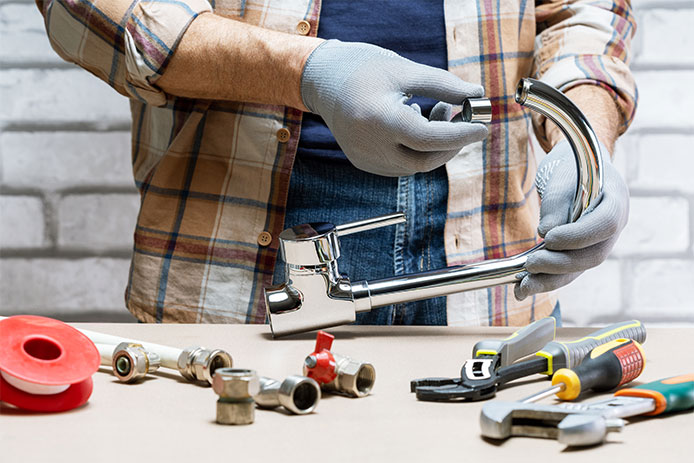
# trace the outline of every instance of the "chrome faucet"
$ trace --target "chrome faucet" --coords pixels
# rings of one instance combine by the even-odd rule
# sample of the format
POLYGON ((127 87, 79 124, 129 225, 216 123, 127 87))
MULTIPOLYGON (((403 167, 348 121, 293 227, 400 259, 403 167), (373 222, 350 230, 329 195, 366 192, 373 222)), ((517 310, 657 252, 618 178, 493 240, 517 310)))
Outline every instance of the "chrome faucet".
MULTIPOLYGON (((373 308, 436 297, 459 292, 516 283, 530 254, 544 247, 542 242, 526 251, 511 257, 370 281, 358 281, 353 283, 339 272, 337 260, 340 256, 339 238, 354 233, 404 222, 406 218, 402 212, 341 225, 321 222, 300 225, 284 230, 280 235, 280 249, 286 263, 286 282, 279 285, 265 288, 265 298, 272 333, 274 337, 354 322, 357 313, 369 311, 373 308)), ((573 222, 598 202, 602 192, 602 155, 597 137, 586 118, 570 100, 555 88, 533 79, 521 79, 515 94, 515 101, 546 116, 556 123, 565 135, 574 152, 578 176, 575 197, 568 219, 573 222)), ((488 121, 491 113, 489 100, 477 99, 463 103, 462 119, 468 121, 488 121)))

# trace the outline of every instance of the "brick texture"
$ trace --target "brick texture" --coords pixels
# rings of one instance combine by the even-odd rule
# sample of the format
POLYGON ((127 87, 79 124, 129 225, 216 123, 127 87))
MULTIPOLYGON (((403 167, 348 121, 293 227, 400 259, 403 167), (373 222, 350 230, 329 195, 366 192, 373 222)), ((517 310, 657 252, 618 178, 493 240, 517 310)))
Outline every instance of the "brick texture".
POLYGON ((130 162, 130 134, 126 132, 61 132, 13 132, 0 134, 0 170, 4 186, 16 189, 30 189, 53 190, 71 188, 115 188, 135 192, 130 162))
POLYGON ((45 244, 44 236, 45 230, 43 203, 42 198, 27 196, 2 196, 0 200, 0 246, 6 249, 29 248, 42 248, 45 244))
POLYGON ((58 209, 58 245, 60 249, 83 250, 90 250, 94 251, 128 249, 132 248, 132 238, 139 205, 139 196, 132 194, 127 195, 119 194, 104 195, 96 194, 80 194, 78 195, 69 195, 61 199, 58 209))
MULTIPOLYGON (((43 30, 42 19, 31 0, 0 0, 0 207, 0 314, 34 313, 78 321, 127 321, 132 319, 123 306, 123 291, 128 275, 128 264, 137 199, 129 167, 129 112, 127 100, 88 73, 62 61, 52 51, 43 30)), ((559 291, 565 324, 603 324, 638 316, 652 325, 694 324, 694 309, 689 292, 694 283, 694 256, 692 229, 694 225, 694 183, 690 178, 694 167, 694 119, 690 114, 694 103, 694 92, 689 91, 694 79, 694 36, 690 31, 694 18, 694 6, 690 0, 649 0, 632 3, 639 23, 633 51, 633 67, 641 99, 634 125, 617 144, 615 164, 628 183, 632 196, 630 222, 608 260, 559 291)))

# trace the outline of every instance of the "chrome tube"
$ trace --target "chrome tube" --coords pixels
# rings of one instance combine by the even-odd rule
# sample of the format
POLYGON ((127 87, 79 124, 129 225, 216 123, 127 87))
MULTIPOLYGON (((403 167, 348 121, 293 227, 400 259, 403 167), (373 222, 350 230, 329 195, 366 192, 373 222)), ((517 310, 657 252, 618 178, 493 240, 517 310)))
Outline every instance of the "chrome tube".
MULTIPOLYGON (((365 312, 377 307, 447 295, 459 292, 515 283, 519 273, 523 271, 528 255, 544 246, 540 243, 527 251, 511 257, 430 271, 370 281, 359 281, 351 284, 357 312, 365 312)), ((533 79, 521 79, 515 95, 516 102, 541 113, 557 124, 567 138, 574 153, 578 174, 576 193, 568 218, 573 223, 583 212, 593 207, 599 200, 602 190, 603 173, 602 156, 597 137, 586 118, 568 98, 552 87, 533 79)))
POLYGON ((575 197, 569 218, 570 223, 576 221, 582 213, 589 210, 598 203, 602 193, 603 171, 602 152, 596 135, 584 114, 563 94, 554 88, 537 80, 527 78, 520 81, 515 94, 515 101, 546 116, 558 126, 567 139, 574 153, 577 171, 577 184, 575 197))

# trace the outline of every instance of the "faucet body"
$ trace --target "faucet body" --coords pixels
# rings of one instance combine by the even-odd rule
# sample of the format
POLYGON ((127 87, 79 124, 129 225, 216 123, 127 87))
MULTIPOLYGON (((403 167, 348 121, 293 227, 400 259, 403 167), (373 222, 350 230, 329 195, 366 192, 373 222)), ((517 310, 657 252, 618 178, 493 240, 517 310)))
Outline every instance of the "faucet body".
MULTIPOLYGON (((522 272, 529 255, 544 246, 542 242, 528 250, 511 257, 370 281, 358 281, 353 283, 339 272, 337 260, 340 256, 339 237, 349 234, 406 221, 404 214, 397 213, 337 226, 325 222, 304 224, 285 230, 280 235, 280 248, 286 263, 286 282, 279 285, 265 288, 266 305, 272 332, 274 337, 354 322, 357 313, 369 311, 373 308, 517 282, 517 275, 522 272)), ((567 97, 552 87, 532 79, 521 79, 515 95, 516 102, 541 113, 556 123, 565 135, 574 152, 578 177, 575 197, 567 220, 572 222, 598 202, 602 191, 602 156, 597 137, 584 115, 567 97)), ((466 120, 475 120, 474 111, 478 108, 485 113, 489 110, 476 103, 467 106, 469 114, 464 116, 466 120)))

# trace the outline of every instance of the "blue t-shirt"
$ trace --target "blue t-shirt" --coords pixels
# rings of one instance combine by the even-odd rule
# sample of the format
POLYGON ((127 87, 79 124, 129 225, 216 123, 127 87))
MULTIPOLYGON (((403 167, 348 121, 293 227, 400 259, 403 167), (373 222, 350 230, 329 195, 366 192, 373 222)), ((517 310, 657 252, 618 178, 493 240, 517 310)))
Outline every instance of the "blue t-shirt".
MULTIPOLYGON (((410 60, 430 66, 447 69, 447 55, 443 6, 443 1, 421 0, 413 0, 405 2, 401 0, 324 0, 321 7, 318 36, 325 39, 337 39, 347 42, 365 42, 389 49, 410 60)), ((348 162, 332 134, 320 116, 308 112, 304 114, 297 155, 303 158, 321 158, 330 162, 348 162)), ((437 101, 427 98, 415 96, 408 102, 419 104, 426 118, 437 101)))

